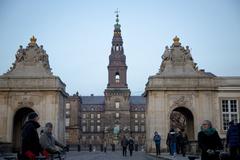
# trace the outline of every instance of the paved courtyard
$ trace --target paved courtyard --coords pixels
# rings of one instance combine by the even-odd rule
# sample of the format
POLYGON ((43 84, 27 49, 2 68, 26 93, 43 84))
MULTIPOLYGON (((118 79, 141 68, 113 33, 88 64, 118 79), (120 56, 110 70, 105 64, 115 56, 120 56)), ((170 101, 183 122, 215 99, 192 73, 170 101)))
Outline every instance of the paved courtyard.
POLYGON ((132 157, 129 156, 129 152, 127 156, 128 157, 123 157, 121 151, 111 152, 105 152, 107 153, 96 151, 98 152, 90 152, 84 151, 80 152, 72 151, 73 152, 68 152, 66 156, 66 160, 77 160, 81 159, 88 160, 126 160, 130 159, 135 160, 153 160, 157 159, 153 157, 148 155, 143 152, 134 152, 132 157))

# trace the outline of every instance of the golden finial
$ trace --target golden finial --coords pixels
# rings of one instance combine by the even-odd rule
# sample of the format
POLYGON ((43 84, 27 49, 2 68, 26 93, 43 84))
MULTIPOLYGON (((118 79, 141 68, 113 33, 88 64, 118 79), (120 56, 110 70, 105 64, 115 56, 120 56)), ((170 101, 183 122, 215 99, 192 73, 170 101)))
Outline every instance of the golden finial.
POLYGON ((33 44, 35 44, 37 40, 33 35, 30 39, 30 43, 33 44))
POLYGON ((173 42, 174 46, 179 46, 180 44, 179 39, 180 41, 179 37, 175 36, 173 40, 174 42, 174 44, 173 42))

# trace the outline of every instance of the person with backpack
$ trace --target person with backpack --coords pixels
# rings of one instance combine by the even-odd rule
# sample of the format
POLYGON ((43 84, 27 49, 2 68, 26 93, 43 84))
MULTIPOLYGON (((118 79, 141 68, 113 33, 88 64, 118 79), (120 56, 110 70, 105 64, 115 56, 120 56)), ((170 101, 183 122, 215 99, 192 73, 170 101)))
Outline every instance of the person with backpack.
POLYGON ((160 147, 161 141, 161 137, 156 130, 154 133, 153 141, 155 142, 156 150, 156 156, 160 155, 160 147))
POLYGON ((122 151, 123 152, 123 156, 127 156, 127 151, 128 141, 125 135, 124 135, 121 141, 122 151))
POLYGON ((132 137, 130 137, 128 142, 129 146, 130 155, 131 157, 134 149, 134 141, 132 137))

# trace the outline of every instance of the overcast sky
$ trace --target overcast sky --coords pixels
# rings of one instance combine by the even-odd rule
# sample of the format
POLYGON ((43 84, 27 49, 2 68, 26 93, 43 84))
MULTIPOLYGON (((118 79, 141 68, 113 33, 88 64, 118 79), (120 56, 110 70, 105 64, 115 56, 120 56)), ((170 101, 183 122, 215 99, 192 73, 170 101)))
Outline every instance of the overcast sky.
POLYGON ((0 0, 0 74, 4 74, 15 60, 15 55, 20 45, 26 47, 29 42, 29 38, 33 35, 37 38, 38 45, 43 45, 49 57, 50 65, 54 74, 60 77, 66 85, 66 89, 69 94, 74 94, 77 90, 82 95, 102 95, 107 85, 108 75, 107 68, 113 34, 115 19, 114 11, 118 8, 120 11, 119 17, 121 26, 127 65, 128 65, 127 78, 128 85, 133 95, 139 95, 143 93, 149 76, 154 75, 158 72, 162 60, 161 57, 166 45, 170 46, 175 35, 179 36, 183 46, 189 45, 193 57, 199 68, 212 73, 218 76, 240 76, 240 0, 201 0, 197 1, 185 0, 120 0, 116 1, 112 0, 74 0, 0 0))

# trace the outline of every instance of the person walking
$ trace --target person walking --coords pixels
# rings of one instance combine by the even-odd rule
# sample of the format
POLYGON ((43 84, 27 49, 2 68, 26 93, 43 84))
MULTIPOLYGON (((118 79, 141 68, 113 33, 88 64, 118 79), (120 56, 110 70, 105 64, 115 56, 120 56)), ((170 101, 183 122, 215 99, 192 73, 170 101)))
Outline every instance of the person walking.
POLYGON ((107 142, 105 138, 103 142, 103 148, 105 154, 107 150, 107 142))
POLYGON ((171 154, 174 158, 176 155, 176 139, 177 141, 176 136, 177 136, 176 133, 173 128, 172 128, 168 134, 167 139, 167 143, 170 147, 170 156, 171 154))
POLYGON ((155 142, 156 150, 156 156, 160 155, 160 147, 161 141, 161 137, 156 130, 154 133, 153 141, 155 142))
POLYGON ((130 137, 128 142, 130 154, 131 157, 134 149, 134 141, 132 137, 130 137))
POLYGON ((188 137, 184 129, 181 129, 180 133, 179 131, 179 135, 180 141, 179 139, 181 154, 182 152, 183 157, 185 157, 186 153, 186 146, 188 143, 188 137))
POLYGON ((201 130, 198 134, 198 144, 202 152, 201 155, 201 160, 219 160, 219 153, 215 152, 218 150, 222 150, 223 148, 223 144, 222 146, 221 140, 218 133, 214 127, 213 129, 211 122, 208 120, 204 120, 201 126, 201 130))
POLYGON ((122 150, 123 154, 123 156, 127 156, 127 151, 128 141, 126 137, 124 136, 126 135, 124 135, 121 141, 122 150))
POLYGON ((45 128, 44 131, 40 137, 40 143, 43 149, 47 151, 48 153, 53 154, 60 154, 63 150, 65 147, 65 146, 56 140, 52 134, 53 126, 53 124, 49 122, 45 124, 45 128))
POLYGON ((35 157, 41 154, 42 152, 42 154, 47 156, 47 155, 43 150, 39 142, 39 138, 37 130, 40 126, 39 122, 38 124, 39 117, 37 113, 36 112, 32 112, 28 114, 28 118, 27 122, 23 125, 22 130, 21 136, 22 138, 22 154, 25 159, 35 160, 35 157))
POLYGON ((237 154, 239 154, 240 150, 240 135, 239 133, 240 129, 238 125, 233 123, 235 122, 234 121, 230 121, 232 122, 229 122, 229 128, 227 132, 226 141, 226 147, 230 147, 229 148, 231 159, 237 159, 237 154))

